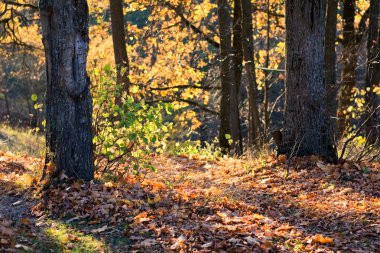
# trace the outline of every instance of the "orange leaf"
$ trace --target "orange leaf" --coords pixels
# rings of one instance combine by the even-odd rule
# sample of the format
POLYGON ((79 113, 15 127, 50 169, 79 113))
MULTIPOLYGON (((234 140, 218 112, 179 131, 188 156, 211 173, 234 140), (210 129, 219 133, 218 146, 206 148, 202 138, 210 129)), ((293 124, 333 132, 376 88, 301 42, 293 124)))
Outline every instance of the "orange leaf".
POLYGON ((324 235, 318 234, 314 236, 313 241, 317 243, 324 244, 329 244, 333 243, 333 238, 322 236, 324 235))

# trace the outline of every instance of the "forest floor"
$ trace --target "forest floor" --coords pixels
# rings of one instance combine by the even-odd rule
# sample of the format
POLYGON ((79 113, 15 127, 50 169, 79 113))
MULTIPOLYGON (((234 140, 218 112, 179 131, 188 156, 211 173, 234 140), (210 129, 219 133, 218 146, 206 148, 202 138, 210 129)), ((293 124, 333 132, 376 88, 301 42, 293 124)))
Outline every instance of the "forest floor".
POLYGON ((211 161, 197 157, 174 157, 158 156, 150 158, 159 171, 149 173, 138 180, 132 176, 124 176, 122 180, 110 182, 98 180, 93 183, 70 182, 57 188, 51 188, 40 194, 37 182, 43 162, 39 159, 0 151, 0 252, 357 252, 380 252, 380 163, 358 164, 347 162, 340 165, 328 165, 321 163, 317 157, 288 160, 269 156, 265 160, 249 161, 228 158, 211 161))

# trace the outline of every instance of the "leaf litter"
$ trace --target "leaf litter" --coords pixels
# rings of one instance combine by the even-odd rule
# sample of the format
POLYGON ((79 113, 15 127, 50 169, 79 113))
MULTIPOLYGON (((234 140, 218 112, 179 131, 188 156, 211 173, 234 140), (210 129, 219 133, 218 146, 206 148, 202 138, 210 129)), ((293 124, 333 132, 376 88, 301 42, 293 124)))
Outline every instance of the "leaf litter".
MULTIPOLYGON (((173 157, 157 156, 151 161, 157 168, 159 172, 146 174, 142 182, 128 174, 118 182, 90 182, 68 181, 57 187, 50 188, 37 197, 38 203, 34 205, 26 216, 21 219, 9 220, 5 217, 0 217, 1 249, 13 249, 40 252, 32 238, 45 239, 40 229, 52 225, 47 220, 62 221, 85 234, 89 234, 100 240, 104 240, 104 247, 94 252, 378 252, 380 248, 380 185, 379 181, 380 163, 360 164, 348 162, 336 165, 326 164, 315 157, 289 159, 269 157, 264 161, 247 161, 227 158, 211 162, 197 157, 173 157), (26 236, 17 236, 21 229, 26 236)), ((9 169, 1 173, 1 181, 16 180, 9 173, 9 169)), ((72 244, 80 242, 81 235, 69 235, 66 239, 72 244)), ((19 157, 3 154, 0 160, 21 161, 19 157)), ((24 199, 15 206, 10 203, 12 209, 26 204, 24 199)), ((25 167, 36 162, 25 158, 25 167)), ((11 186, 3 191, 15 193, 11 186)))

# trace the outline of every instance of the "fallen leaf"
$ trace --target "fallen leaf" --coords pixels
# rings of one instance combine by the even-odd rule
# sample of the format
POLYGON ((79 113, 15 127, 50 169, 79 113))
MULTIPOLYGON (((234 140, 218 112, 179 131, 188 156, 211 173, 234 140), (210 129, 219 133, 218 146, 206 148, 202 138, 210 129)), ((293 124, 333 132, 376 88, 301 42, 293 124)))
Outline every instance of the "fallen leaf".
POLYGON ((287 156, 282 154, 283 155, 279 155, 277 159, 279 161, 277 162, 283 163, 287 160, 287 156))
POLYGON ((16 244, 15 247, 17 249, 21 249, 27 252, 31 252, 34 250, 30 247, 25 245, 20 244, 16 244))
POLYGON ((23 200, 20 200, 15 202, 11 205, 13 206, 17 206, 21 204, 22 204, 23 200))
POLYGON ((96 229, 94 229, 90 230, 91 233, 100 233, 106 231, 108 228, 108 226, 106 225, 100 228, 96 229))
POLYGON ((5 244, 9 244, 9 240, 3 238, 0 240, 0 244, 7 245, 5 244))
POLYGON ((175 250, 180 249, 184 244, 187 240, 186 236, 182 235, 181 236, 177 238, 176 242, 170 247, 170 249, 175 250))
POLYGON ((154 239, 147 239, 145 240, 140 243, 139 242, 139 246, 141 246, 147 248, 151 247, 152 246, 157 244, 158 242, 154 239))
POLYGON ((236 244, 240 243, 241 240, 236 238, 231 238, 227 241, 232 244, 236 244))
POLYGON ((206 243, 200 246, 203 248, 209 248, 213 246, 213 242, 210 242, 206 243))
POLYGON ((333 238, 322 236, 324 235, 318 234, 314 236, 313 239, 314 242, 322 244, 329 244, 333 243, 333 238))
POLYGON ((253 245, 257 244, 258 245, 260 244, 259 240, 250 236, 249 236, 245 238, 245 240, 249 245, 253 245))
POLYGON ((27 225, 31 225, 31 223, 30 219, 26 218, 22 218, 21 221, 22 224, 27 225))
POLYGON ((0 226, 0 234, 7 236, 13 236, 14 234, 14 232, 9 228, 2 226, 0 226))
POLYGON ((319 160, 316 164, 318 168, 320 168, 323 172, 328 173, 330 173, 333 169, 333 167, 329 165, 327 165, 320 161, 319 160))

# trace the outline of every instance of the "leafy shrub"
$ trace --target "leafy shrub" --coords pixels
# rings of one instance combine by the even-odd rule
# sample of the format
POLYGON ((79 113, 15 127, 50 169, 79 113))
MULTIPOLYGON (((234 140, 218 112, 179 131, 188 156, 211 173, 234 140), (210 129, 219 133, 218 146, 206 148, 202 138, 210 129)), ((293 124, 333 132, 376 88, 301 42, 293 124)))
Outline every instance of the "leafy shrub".
POLYGON ((170 146, 169 148, 172 154, 177 155, 188 155, 192 156, 193 155, 198 156, 202 158, 210 160, 214 160, 216 158, 222 157, 223 155, 221 148, 218 147, 218 140, 216 139, 212 142, 205 142, 202 144, 200 140, 195 141, 187 140, 183 142, 171 142, 170 146))
POLYGON ((153 153, 162 153, 166 147, 172 124, 164 120, 165 116, 170 115, 172 111, 171 105, 167 103, 158 103, 153 106, 149 105, 143 100, 137 101, 132 95, 120 94, 121 86, 115 83, 114 73, 107 67, 102 71, 98 69, 92 73, 93 117, 94 139, 94 149, 96 165, 104 166, 105 170, 110 170, 121 165, 130 173, 137 173, 144 169, 150 169, 155 170, 155 168, 149 164, 147 156, 153 153), (122 105, 115 104, 115 97, 122 95, 122 105))

